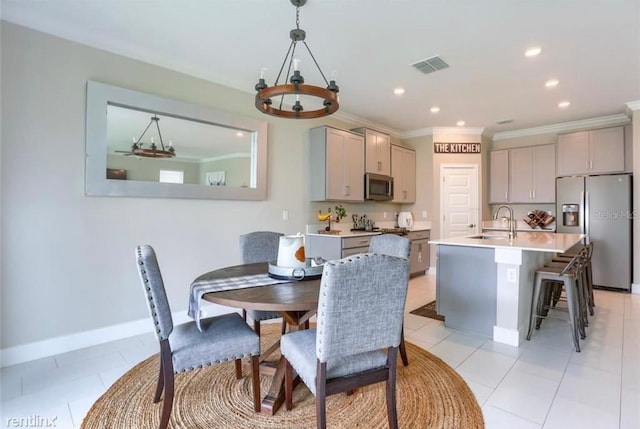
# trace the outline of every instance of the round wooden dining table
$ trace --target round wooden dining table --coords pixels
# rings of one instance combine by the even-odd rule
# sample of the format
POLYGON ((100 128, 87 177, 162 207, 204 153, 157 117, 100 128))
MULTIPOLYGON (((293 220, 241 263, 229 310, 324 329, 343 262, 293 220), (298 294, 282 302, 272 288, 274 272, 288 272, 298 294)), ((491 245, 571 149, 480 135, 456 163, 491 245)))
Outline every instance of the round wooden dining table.
MULTIPOLYGON (((303 329, 308 325, 308 321, 317 311, 320 283, 320 278, 311 279, 286 281, 282 283, 214 292, 205 293, 201 299, 221 305, 238 308, 271 311, 279 312, 288 325, 289 331, 303 329)), ((279 348, 279 340, 261 353, 261 373, 272 375, 272 383, 268 392, 262 402, 262 412, 273 415, 284 401, 284 359, 280 358, 276 364, 265 359, 279 348)), ((206 273, 200 276, 193 281, 214 280, 268 273, 268 263, 254 263, 223 268, 206 273)))

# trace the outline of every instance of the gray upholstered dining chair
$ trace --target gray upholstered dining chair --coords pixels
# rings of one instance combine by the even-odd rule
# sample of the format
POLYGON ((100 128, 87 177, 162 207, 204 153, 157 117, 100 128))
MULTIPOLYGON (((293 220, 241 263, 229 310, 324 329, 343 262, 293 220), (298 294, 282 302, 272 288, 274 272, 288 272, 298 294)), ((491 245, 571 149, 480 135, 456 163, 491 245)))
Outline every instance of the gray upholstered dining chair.
POLYGON ((405 302, 409 277, 408 260, 380 254, 364 253, 325 263, 320 288, 316 328, 287 333, 281 339, 281 350, 285 360, 285 402, 288 410, 292 410, 293 380, 293 369, 316 397, 317 428, 326 428, 326 396, 342 392, 351 392, 358 387, 385 381, 388 419, 390 428, 397 428, 396 397, 396 382, 397 352, 401 339, 405 302))
MULTIPOLYGON (((188 322, 174 327, 170 308, 155 252, 150 245, 136 246, 136 262, 151 317, 154 323, 155 332, 160 344, 160 370, 153 402, 159 402, 164 390, 164 397, 158 429, 163 429, 167 427, 173 403, 174 389, 174 373, 183 372, 226 361, 235 361, 235 372, 238 379, 242 378, 241 357, 251 356, 252 371, 253 401, 254 411, 259 412, 261 407, 260 396, 259 362, 260 346, 259 337, 236 312, 201 320, 202 332, 199 331, 194 322, 188 322)), ((206 389, 214 386, 201 386, 206 389)))
MULTIPOLYGON (((370 241, 369 252, 374 253, 378 253, 397 257, 406 259, 410 259, 410 240, 407 238, 392 234, 383 234, 381 235, 373 236, 370 241)), ((409 365, 404 338, 404 333, 403 331, 399 348, 400 355, 404 366, 409 365)), ((407 271, 411 268, 407 267, 407 271)))
MULTIPOLYGON (((247 264, 261 262, 268 262, 277 260, 279 244, 279 238, 285 234, 269 231, 255 231, 240 236, 239 239, 242 261, 243 264, 247 264)), ((255 332, 260 336, 260 321, 274 319, 281 317, 279 313, 275 311, 268 311, 247 309, 243 309, 243 317, 246 321, 247 315, 252 319, 255 332)), ((286 323, 283 319, 281 331, 283 335, 285 333, 286 323)))

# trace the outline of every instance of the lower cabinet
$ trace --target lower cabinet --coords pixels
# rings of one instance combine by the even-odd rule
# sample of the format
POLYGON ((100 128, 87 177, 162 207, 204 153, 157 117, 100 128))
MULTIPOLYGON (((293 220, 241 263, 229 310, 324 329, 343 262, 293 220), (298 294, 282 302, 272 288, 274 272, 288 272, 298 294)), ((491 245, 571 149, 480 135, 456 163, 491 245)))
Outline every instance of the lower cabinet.
POLYGON ((408 238, 411 240, 410 257, 410 275, 423 275, 429 267, 430 255, 430 246, 428 242, 430 237, 430 231, 426 230, 427 231, 413 231, 408 234, 408 238))
POLYGON ((321 257, 327 260, 334 260, 360 253, 367 253, 371 239, 374 234, 370 235, 363 235, 359 236, 343 237, 332 235, 307 235, 305 238, 305 253, 307 257, 321 257))

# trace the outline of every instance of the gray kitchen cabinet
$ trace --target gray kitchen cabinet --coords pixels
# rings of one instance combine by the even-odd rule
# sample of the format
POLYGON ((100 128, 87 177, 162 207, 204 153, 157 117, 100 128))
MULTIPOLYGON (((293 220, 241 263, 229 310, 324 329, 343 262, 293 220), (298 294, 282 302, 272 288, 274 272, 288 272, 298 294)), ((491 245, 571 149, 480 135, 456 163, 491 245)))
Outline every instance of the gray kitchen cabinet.
POLYGON ((541 145, 528 147, 509 149, 509 203, 555 203, 555 145, 541 145))
POLYGON ((391 175, 394 180, 394 197, 392 202, 401 204, 410 203, 414 203, 416 198, 416 156, 414 150, 399 146, 391 145, 391 175))
POLYGON ((305 236, 305 252, 308 257, 321 257, 327 260, 334 260, 360 253, 367 253, 372 236, 377 234, 365 234, 347 237, 343 237, 332 235, 309 235, 305 236))
POLYGON ((493 204, 498 203, 504 203, 509 202, 509 189, 508 185, 509 179, 509 150, 504 149, 502 150, 495 150, 490 152, 489 167, 490 171, 489 186, 489 203, 493 204))
POLYGON ((344 201, 359 202, 364 201, 364 138, 359 134, 326 126, 322 126, 310 129, 310 197, 312 201, 344 201))
POLYGON ((365 172, 391 176, 391 149, 390 136, 386 134, 367 128, 359 128, 352 130, 365 136, 365 172))
POLYGON ((412 231, 408 233, 408 237, 411 241, 410 254, 410 274, 413 275, 417 274, 421 275, 424 274, 429 267, 430 259, 430 246, 428 242, 430 237, 430 230, 423 230, 421 231, 412 231))
POLYGON ((624 130, 622 126, 563 134, 558 135, 557 156, 557 176, 564 176, 580 174, 593 174, 623 172, 625 167, 624 160, 624 130))

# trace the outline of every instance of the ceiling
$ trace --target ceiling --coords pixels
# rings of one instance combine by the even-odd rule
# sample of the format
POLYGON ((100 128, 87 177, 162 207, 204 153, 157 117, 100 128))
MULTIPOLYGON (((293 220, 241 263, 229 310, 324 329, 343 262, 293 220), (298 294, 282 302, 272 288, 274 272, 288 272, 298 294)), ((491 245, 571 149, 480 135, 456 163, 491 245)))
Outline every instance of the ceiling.
MULTIPOLYGON (((626 103, 640 100, 640 0, 325 0, 309 0, 300 10, 300 27, 308 33, 306 41, 325 74, 336 70, 340 94, 340 115, 374 123, 395 134, 408 136, 433 127, 453 127, 462 119, 468 128, 483 128, 490 134, 626 113, 626 103), (437 55, 450 67, 431 74, 422 74, 409 64, 437 55), (542 53, 527 59, 523 53, 530 46, 541 46, 542 53), (552 78, 560 80, 557 88, 545 88, 544 82, 552 78), (565 99, 572 103, 566 110, 556 106, 565 99), (393 95, 396 86, 406 89, 402 96, 393 95), (430 112, 431 106, 441 107, 437 115, 430 112), (496 121, 513 120, 500 126, 496 121)), ((47 33, 253 93, 261 68, 268 67, 267 83, 272 84, 289 45, 289 30, 295 27, 295 7, 287 0, 152 0, 148 1, 114 0, 79 1, 75 0, 1 0, 1 19, 47 33)), ((311 58, 300 55, 306 83, 321 84, 314 76, 311 58)))

